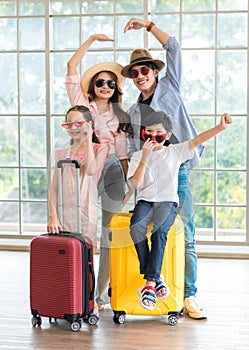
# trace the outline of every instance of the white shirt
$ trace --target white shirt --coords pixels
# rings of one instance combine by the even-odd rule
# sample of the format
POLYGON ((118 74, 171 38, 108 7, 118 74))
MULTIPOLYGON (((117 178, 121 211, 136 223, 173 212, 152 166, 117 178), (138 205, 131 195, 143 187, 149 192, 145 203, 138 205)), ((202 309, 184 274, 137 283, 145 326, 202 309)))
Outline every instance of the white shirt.
MULTIPOLYGON (((180 165, 194 156, 194 149, 190 150, 189 147, 189 141, 185 141, 184 143, 172 144, 167 147, 164 146, 162 149, 153 151, 147 165, 145 172, 143 181, 137 191, 136 201, 143 200, 151 202, 160 202, 167 201, 179 203, 177 191, 178 187, 178 174, 180 165)), ((142 150, 141 150, 134 153, 130 161, 127 178, 131 178, 136 170, 141 159, 142 155, 142 150)))

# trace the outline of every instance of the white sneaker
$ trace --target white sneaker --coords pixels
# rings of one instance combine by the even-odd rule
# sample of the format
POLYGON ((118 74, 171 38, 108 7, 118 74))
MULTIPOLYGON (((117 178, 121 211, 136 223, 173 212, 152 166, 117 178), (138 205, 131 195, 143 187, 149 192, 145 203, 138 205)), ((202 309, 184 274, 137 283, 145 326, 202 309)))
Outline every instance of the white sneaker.
POLYGON ((184 303, 184 313, 186 313, 190 317, 194 319, 207 319, 207 314, 198 304, 196 300, 195 296, 191 296, 187 298, 185 298, 184 303))

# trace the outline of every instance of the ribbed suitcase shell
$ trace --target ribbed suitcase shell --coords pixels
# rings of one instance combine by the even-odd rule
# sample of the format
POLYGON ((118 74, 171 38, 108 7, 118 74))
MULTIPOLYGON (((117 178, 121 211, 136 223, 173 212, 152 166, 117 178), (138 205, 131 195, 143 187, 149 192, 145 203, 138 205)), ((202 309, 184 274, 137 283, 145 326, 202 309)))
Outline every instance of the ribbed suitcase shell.
POLYGON ((88 262, 89 254, 85 252, 85 257, 84 259, 82 243, 79 239, 72 237, 67 237, 51 235, 42 235, 33 239, 31 243, 30 256, 30 306, 33 314, 37 314, 40 316, 62 319, 73 320, 88 314, 93 305, 89 304, 89 288, 93 287, 89 285, 89 279, 87 271, 83 271, 85 265, 88 270, 88 262))
POLYGON ((110 255, 110 286, 109 293, 111 306, 115 314, 121 312, 132 315, 165 315, 174 314, 179 315, 183 308, 184 278, 184 227, 181 219, 177 216, 175 222, 169 231, 161 273, 165 276, 165 281, 170 289, 170 295, 164 300, 157 300, 156 306, 152 312, 140 306, 139 298, 137 290, 146 283, 139 271, 139 263, 133 242, 130 236, 129 229, 131 214, 121 213, 115 215, 112 220, 110 225, 111 229, 110 246, 111 244, 110 255))

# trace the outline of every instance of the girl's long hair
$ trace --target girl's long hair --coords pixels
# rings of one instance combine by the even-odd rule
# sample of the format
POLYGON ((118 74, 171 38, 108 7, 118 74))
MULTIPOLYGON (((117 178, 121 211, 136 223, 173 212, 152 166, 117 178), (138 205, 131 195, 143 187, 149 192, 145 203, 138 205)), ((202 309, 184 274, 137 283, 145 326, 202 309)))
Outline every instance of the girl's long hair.
MULTIPOLYGON (((65 117, 66 122, 67 122, 67 118, 68 114, 72 111, 77 111, 81 113, 86 121, 88 122, 91 121, 92 123, 92 128, 94 131, 94 122, 91 114, 89 108, 86 107, 82 105, 77 105, 72 107, 66 112, 65 117)), ((96 136, 95 132, 93 132, 92 137, 92 142, 95 143, 100 143, 97 136, 96 136)), ((72 139, 71 138, 70 145, 73 145, 74 140, 72 139)))
POLYGON ((110 99, 109 100, 112 104, 114 113, 118 117, 119 121, 119 126, 117 131, 119 132, 121 131, 126 132, 131 134, 133 133, 130 120, 129 113, 125 112, 122 106, 122 96, 123 94, 120 87, 118 83, 118 79, 115 73, 114 73, 110 71, 101 71, 94 75, 90 81, 88 89, 89 99, 89 101, 94 101, 97 97, 94 90, 95 81, 97 80, 98 76, 101 72, 105 72, 109 74, 110 74, 111 78, 116 82, 116 87, 114 93, 110 99))

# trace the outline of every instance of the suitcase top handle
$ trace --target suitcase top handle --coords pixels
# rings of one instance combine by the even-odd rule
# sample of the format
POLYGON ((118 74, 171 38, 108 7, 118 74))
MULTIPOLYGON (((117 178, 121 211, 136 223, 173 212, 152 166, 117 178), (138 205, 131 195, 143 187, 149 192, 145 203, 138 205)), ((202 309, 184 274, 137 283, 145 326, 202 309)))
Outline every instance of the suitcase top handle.
POLYGON ((75 164, 76 169, 77 168, 80 168, 80 165, 78 161, 74 159, 68 158, 64 158, 66 159, 62 159, 58 161, 57 166, 58 168, 62 168, 62 164, 65 163, 71 163, 75 164))

